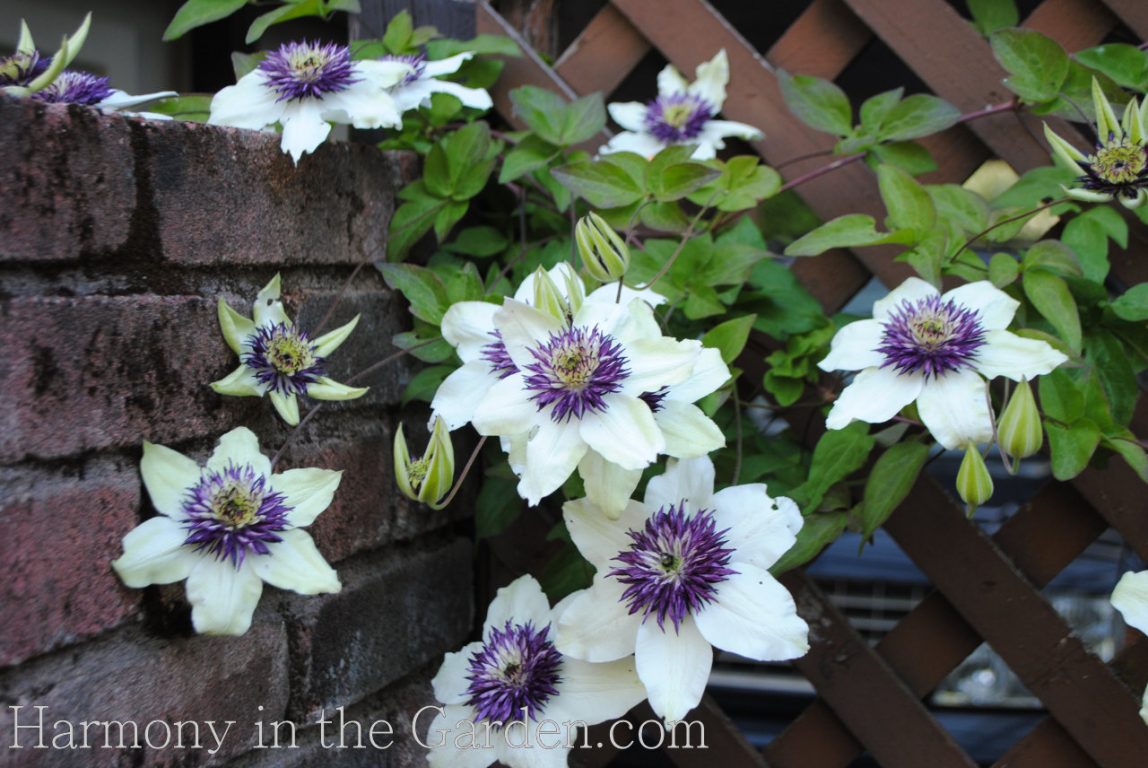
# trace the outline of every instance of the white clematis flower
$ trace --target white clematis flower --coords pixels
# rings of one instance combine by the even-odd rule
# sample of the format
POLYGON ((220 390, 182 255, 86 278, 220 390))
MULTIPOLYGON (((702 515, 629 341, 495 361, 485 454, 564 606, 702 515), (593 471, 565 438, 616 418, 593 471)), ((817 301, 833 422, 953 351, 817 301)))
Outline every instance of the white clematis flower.
POLYGON ((610 521, 586 499, 568 502, 563 507, 565 522, 577 549, 598 569, 592 587, 573 595, 559 622, 556 643, 562 654, 592 662, 606 662, 635 654, 638 675, 646 688, 652 710, 667 720, 680 720, 700 702, 713 661, 712 646, 758 660, 782 660, 802 656, 808 649, 808 626, 797 614, 792 595, 767 571, 794 543, 803 521, 797 505, 788 498, 771 499, 764 484, 735 486, 713 493, 714 469, 709 457, 668 462, 666 473, 649 481, 643 502, 631 501, 617 522, 610 521))
POLYGON ((496 761, 512 768, 565 768, 571 743, 577 743, 575 734, 565 732, 566 723, 580 721, 590 725, 620 717, 645 698, 645 691, 636 674, 632 657, 598 665, 562 656, 553 645, 554 624, 562 606, 552 609, 536 580, 525 575, 499 591, 488 610, 480 640, 447 655, 433 681, 435 696, 442 704, 424 742, 432 746, 427 758, 431 766, 482 768, 496 761))
POLYGON ((401 113, 389 91, 413 70, 409 64, 396 61, 352 61, 347 46, 302 42, 285 44, 267 55, 257 68, 241 78, 235 85, 223 88, 213 97, 208 123, 257 130, 279 123, 283 127, 281 147, 297 163, 302 155, 313 151, 328 137, 331 122, 349 124, 361 130, 401 126, 401 113))
MULTIPOLYGON (((1115 587, 1110 599, 1113 606, 1120 611, 1126 624, 1148 635, 1148 570, 1139 572, 1126 572, 1115 587)), ((1148 724, 1148 688, 1145 689, 1140 717, 1148 724)))
POLYGON ((304 530, 329 505, 341 479, 341 472, 307 467, 273 474, 269 459, 260 452, 258 440, 250 430, 241 427, 224 434, 204 467, 170 448, 145 442, 140 472, 158 516, 144 522, 123 538, 124 554, 111 564, 126 585, 135 588, 187 580, 187 597, 192 606, 192 621, 197 633, 241 635, 247 631, 265 583, 307 595, 338 592, 341 586, 336 574, 319 553, 311 537, 304 530))
POLYGON ((714 119, 721 109, 726 97, 725 87, 729 79, 729 68, 726 54, 723 48, 713 59, 698 66, 694 83, 688 83, 673 65, 667 65, 658 76, 658 97, 647 104, 636 102, 608 104, 608 111, 615 122, 624 129, 598 151, 602 154, 624 151, 633 152, 650 159, 667 146, 686 144, 698 146, 690 157, 699 160, 711 159, 725 146, 724 139, 731 136, 755 141, 763 137, 762 131, 749 125, 731 121, 714 119))
POLYGON ((830 429, 842 429, 854 420, 877 424, 889 420, 911 402, 916 401, 921 420, 941 445, 949 450, 992 440, 992 424, 985 381, 1002 375, 1015 381, 1030 380, 1049 372, 1068 359, 1044 341, 1023 338, 1006 330, 1020 304, 985 280, 967 284, 941 295, 931 284, 913 276, 873 306, 873 319, 854 322, 841 329, 833 338, 829 355, 818 364, 822 370, 860 371, 835 402, 825 422, 830 429))
POLYGON ((389 92, 400 112, 404 112, 430 105, 433 93, 444 93, 457 97, 464 106, 487 111, 494 105, 489 94, 485 89, 467 87, 457 83, 437 78, 456 72, 462 64, 475 55, 468 51, 442 60, 428 60, 424 54, 383 56, 380 60, 386 62, 396 62, 408 65, 411 69, 398 84, 392 86, 389 92))
POLYGON ((121 90, 110 88, 109 78, 81 71, 65 70, 48 86, 32 94, 32 99, 48 103, 76 104, 94 107, 106 112, 121 112, 127 115, 134 115, 157 120, 170 120, 170 116, 149 112, 131 112, 130 108, 153 101, 179 95, 174 91, 166 91, 136 96, 132 96, 121 90))
POLYGON ((369 390, 364 387, 351 387, 334 381, 325 374, 325 361, 347 338, 357 325, 359 315, 343 326, 313 340, 306 332, 296 327, 287 316, 280 299, 280 278, 278 274, 258 293, 253 306, 253 319, 239 314, 221 298, 218 304, 219 321, 227 344, 240 357, 241 365, 227 376, 209 385, 217 393, 234 396, 269 396, 276 410, 288 425, 298 425, 300 417, 297 396, 304 395, 319 400, 348 400, 360 397, 369 390))

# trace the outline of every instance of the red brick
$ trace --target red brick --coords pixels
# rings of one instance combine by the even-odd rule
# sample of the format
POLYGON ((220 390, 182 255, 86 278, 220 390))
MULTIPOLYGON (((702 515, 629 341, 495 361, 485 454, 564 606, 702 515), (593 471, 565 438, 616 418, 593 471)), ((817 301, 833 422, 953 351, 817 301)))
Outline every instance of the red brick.
POLYGON ((127 240, 137 199, 128 123, 122 118, 110 119, 91 109, 44 105, 24 100, 15 100, 0 94, 0 146, 4 147, 5 160, 0 169, 0 262, 78 261, 84 253, 107 254, 120 248, 127 240))
POLYGON ((140 592, 124 589, 108 563, 121 554, 121 537, 139 522, 140 484, 136 467, 125 462, 102 461, 85 464, 79 478, 25 469, 4 471, 0 481, 0 559, 6 572, 0 582, 0 625, 5 628, 0 640, 0 667, 13 664, 51 649, 105 632, 138 614, 140 592))
MULTIPOLYGON (((219 764, 255 745, 255 721, 282 719, 287 699, 287 642, 282 622, 266 607, 258 611, 250 633, 238 638, 197 637, 168 639, 150 637, 137 627, 127 628, 66 654, 55 654, 0 675, 0 732, 3 736, 0 765, 30 768, 129 766, 186 766, 219 764), (206 742, 215 745, 202 722, 213 719, 221 729, 225 720, 236 720, 217 755, 209 756, 206 749, 125 749, 57 750, 9 749, 13 728, 13 706, 22 706, 20 722, 27 725, 36 705, 47 706, 44 719, 50 739, 55 721, 131 720, 142 727, 153 720, 200 722, 206 742)), ((93 738, 103 739, 103 728, 91 730, 93 738)), ((36 733, 22 730, 24 744, 36 733)))
POLYGON ((402 678, 412 670, 442 659, 443 653, 460 648, 470 631, 473 614, 471 548, 469 541, 457 540, 429 546, 401 546, 378 550, 339 564, 338 571, 343 584, 341 593, 320 598, 284 597, 291 643, 291 699, 288 712, 293 720, 317 722, 321 713, 353 705, 369 694, 402 678))

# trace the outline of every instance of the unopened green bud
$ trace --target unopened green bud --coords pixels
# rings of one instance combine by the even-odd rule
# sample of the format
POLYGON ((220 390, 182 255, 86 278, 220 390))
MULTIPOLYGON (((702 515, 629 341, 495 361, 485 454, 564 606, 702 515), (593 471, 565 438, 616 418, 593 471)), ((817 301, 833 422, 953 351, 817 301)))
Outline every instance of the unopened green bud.
POLYGON ((966 503, 967 513, 971 517, 976 508, 991 498, 993 491, 993 481, 982 456, 976 446, 971 443, 966 446, 965 454, 957 474, 956 487, 961 499, 966 503))
POLYGON ((549 274, 543 267, 539 267, 533 275, 533 306, 540 311, 550 315, 562 322, 567 322, 571 314, 569 304, 565 295, 549 274))
POLYGON ((578 249, 587 272, 595 279, 603 283, 621 280, 630 265, 630 256, 628 248, 623 240, 600 216, 592 212, 580 220, 576 226, 575 233, 578 249))
POLYGON ((412 461, 401 425, 396 432, 394 444, 394 468, 396 481, 404 495, 413 500, 426 504, 435 509, 441 509, 440 501, 450 492, 454 477, 454 454, 449 432, 444 421, 436 416, 428 448, 422 457, 412 461))
POLYGON ((1042 446, 1043 438, 1040 416, 1028 380, 1022 380, 1017 386, 1002 415, 998 425, 998 435, 1001 448, 1005 454, 1016 459, 1026 458, 1038 452, 1042 446))

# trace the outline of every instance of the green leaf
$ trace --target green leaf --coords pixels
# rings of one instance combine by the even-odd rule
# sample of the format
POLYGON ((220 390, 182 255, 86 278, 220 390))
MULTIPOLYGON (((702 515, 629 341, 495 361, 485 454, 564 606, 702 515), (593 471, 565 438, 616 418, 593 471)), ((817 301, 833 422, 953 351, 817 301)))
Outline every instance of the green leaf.
POLYGON ((1110 269, 1108 257, 1108 239, 1112 240, 1127 248, 1128 236, 1128 224, 1113 208, 1105 206, 1096 206, 1070 219, 1064 228, 1061 238, 1064 243, 1073 249, 1079 258, 1084 277, 1094 282, 1103 283, 1110 269))
POLYGON ((558 95, 548 90, 532 86, 523 86, 510 91, 510 97, 514 107, 514 113, 523 120, 532 131, 545 141, 560 147, 578 144, 591 139, 605 126, 606 114, 601 94, 593 93, 568 104, 558 95))
POLYGON ((864 466, 875 443, 874 438, 868 434, 869 425, 862 422, 855 422, 842 429, 828 431, 822 435, 814 450, 808 479, 790 494, 806 513, 815 511, 829 488, 864 466))
MULTIPOLYGON (((643 225, 659 232, 683 233, 689 229, 689 220, 683 212, 679 204, 675 202, 655 202, 642 205, 639 214, 639 220, 643 225)), ((631 215, 627 214, 620 226, 624 227, 630 220, 631 215)), ((624 211, 630 211, 636 204, 617 210, 624 211)))
POLYGON ((936 210, 928 193, 922 185, 902 170, 893 166, 883 165, 877 169, 880 194, 888 212, 886 224, 890 229, 911 229, 920 234, 924 233, 932 227, 936 220, 936 210))
POLYGON ((696 162, 685 162, 669 164, 659 163, 659 158, 666 152, 661 152, 650 164, 648 171, 649 187, 658 201, 674 201, 685 197, 719 177, 722 172, 704 164, 696 162))
POLYGON ((425 186, 421 180, 400 191, 400 198, 405 192, 409 198, 396 209, 390 221, 387 256, 388 260, 395 261, 403 257, 411 247, 431 229, 441 209, 449 202, 425 193, 425 186), (418 193, 407 192, 413 187, 417 187, 418 193))
POLYGON ((239 52, 232 52, 231 57, 232 67, 237 81, 255 69, 266 57, 266 52, 262 51, 252 54, 246 54, 239 52))
POLYGON ((412 314, 419 319, 437 326, 450 305, 446 289, 439 277, 431 269, 411 264, 400 264, 382 263, 377 265, 389 287, 402 293, 410 305, 412 314))
POLYGON ((475 536, 478 541, 497 535, 506 529, 518 518, 525 507, 516 490, 517 480, 512 475, 502 476, 492 471, 488 473, 475 502, 475 536))
MULTIPOLYGON (((1086 353, 1085 360, 1092 365, 1093 376, 1098 377, 1106 402, 1107 410, 1116 424, 1125 425, 1130 422, 1138 398, 1140 394, 1135 372, 1128 352, 1116 337, 1109 333, 1095 332, 1088 335, 1086 339, 1086 353)), ((1103 419, 1093 418, 1099 423, 1103 425, 1103 419)))
POLYGON ((382 41, 385 48, 392 54, 403 54, 409 49, 413 32, 413 21, 410 12, 406 10, 402 10, 391 18, 386 27, 382 41))
POLYGON ((468 202, 447 201, 436 215, 433 223, 436 239, 440 242, 444 241, 452 228, 466 213, 469 207, 468 202))
POLYGON ((606 110, 601 92, 595 92, 575 100, 565 107, 560 133, 560 141, 553 142, 561 146, 577 145, 590 140, 606 126, 606 110))
POLYGON ((1038 269, 1043 270, 1062 277, 1080 277, 1082 273, 1081 267, 1076 255, 1069 247, 1057 240, 1043 240, 1030 247, 1025 254, 1023 261, 1023 269, 1027 271, 1038 269))
POLYGON ((1112 310, 1119 318, 1132 322, 1148 320, 1148 283, 1142 283, 1132 287, 1110 304, 1112 310))
POLYGON ((866 162, 874 161, 876 165, 889 164, 897 167, 913 176, 924 174, 936 170, 937 166, 928 150, 920 144, 910 141, 873 145, 870 150, 870 155, 866 158, 866 162))
POLYGON ((529 135, 521 141, 505 155, 498 183, 503 184, 513 181, 526 174, 545 167, 561 154, 559 148, 534 135, 529 135))
POLYGON ((179 96, 162 99, 148 104, 146 108, 148 112, 153 112, 170 116, 178 120, 200 122, 206 122, 210 114, 210 104, 213 97, 208 94, 186 94, 179 96))
POLYGON ((1133 45, 1122 43, 1109 43, 1077 52, 1073 55, 1081 64, 1105 74, 1120 86, 1142 92, 1148 89, 1148 52, 1140 49, 1133 45))
POLYGON ((1084 412, 1084 396, 1074 380, 1065 369, 1057 369, 1038 379, 1041 408, 1044 414, 1051 418, 1064 423, 1070 423, 1082 417, 1084 412))
POLYGON ((832 220, 813 230, 789 245, 784 252, 786 256, 815 256, 833 248, 862 246, 904 241, 903 236, 896 233, 884 233, 876 231, 874 218, 864 214, 848 214, 832 220))
POLYGON ((756 207, 761 201, 776 195, 782 184, 780 175, 771 167, 761 164, 757 156, 735 156, 723 164, 719 161, 709 161, 720 168, 721 175, 689 196, 690 201, 700 205, 709 204, 722 212, 734 212, 756 207))
POLYGON ((1074 354, 1079 354, 1081 349, 1082 335, 1080 320, 1076 304, 1064 279, 1045 270, 1033 270, 1024 272, 1022 283, 1025 294, 1040 313, 1050 323, 1074 354))
POLYGON ((1050 450, 1052 471, 1055 478, 1062 481, 1070 480, 1084 470, 1098 446, 1101 435, 1099 427, 1093 421, 1082 419, 1066 428, 1050 421, 1044 422, 1050 450))
POLYGON ((887 116, 901 101, 904 91, 902 86, 894 89, 880 93, 865 100, 860 107, 860 121, 866 135, 873 137, 878 136, 887 116))
POLYGON ((325 13, 321 0, 303 0, 267 12, 256 18, 249 27, 245 37, 245 43, 250 45, 259 39, 270 26, 294 19, 315 16, 323 17, 325 13))
POLYGON ((888 141, 903 141, 930 135, 944 130, 956 124, 961 115, 960 110, 943 99, 928 94, 915 94, 904 99, 885 113, 877 135, 880 139, 888 141))
POLYGON ((427 52, 431 59, 437 60, 449 57, 460 53, 469 52, 481 55, 494 55, 516 57, 521 57, 522 53, 517 44, 509 38, 501 35, 485 34, 480 34, 468 40, 445 39, 432 41, 427 44, 427 52))
POLYGON ((1022 98, 1031 102, 1045 102, 1056 98, 1068 74, 1070 60, 1059 44, 1042 34, 1033 30, 1012 28, 999 30, 993 33, 990 39, 992 50, 998 61, 1011 75, 1004 80, 1005 85, 1022 98))
POLYGON ((989 278, 995 287, 1002 288, 1015 282, 1019 275, 1019 265, 1017 261, 1012 255, 1005 253, 994 253, 989 262, 989 278))
POLYGON ((429 403, 446 376, 455 370, 454 366, 444 365, 427 367, 417 373, 406 386, 402 398, 401 405, 405 407, 409 403, 416 400, 429 403))
POLYGON ((1104 436, 1103 441, 1105 446, 1119 454, 1136 473, 1144 483, 1148 483, 1148 452, 1132 439, 1119 438, 1111 439, 1104 436))
POLYGON ((570 538, 564 524, 560 521, 548 536, 548 540, 559 540, 563 542, 563 546, 547 563, 538 579, 544 592, 552 603, 556 603, 573 592, 590 586, 595 572, 594 566, 584 559, 570 538))
POLYGON ((795 544, 769 569, 771 574, 778 576, 812 560, 829 544, 837 539, 845 529, 849 519, 847 514, 843 512, 826 514, 814 514, 806 516, 803 526, 797 535, 795 544))
POLYGON ((702 346, 718 349, 725 364, 731 364, 744 348, 750 331, 756 320, 756 315, 748 315, 723 322, 711 329, 702 336, 702 346))
POLYGON ((455 239, 444 245, 445 249, 451 252, 466 255, 475 258, 488 258, 504 251, 509 244, 508 238, 501 231, 489 226, 479 226, 465 228, 459 232, 455 239))
POLYGON ((1016 27, 1019 22, 1019 13, 1013 0, 966 0, 970 12, 973 18, 973 24, 981 34, 987 37, 997 30, 1007 27, 1016 27))
POLYGON ((604 208, 615 208, 635 203, 644 197, 644 190, 629 174, 617 165, 600 160, 571 163, 552 169, 551 173, 558 181, 575 194, 587 200, 592 206, 604 208))
POLYGON ((853 131, 851 105, 845 93, 832 82, 808 75, 791 76, 783 70, 778 70, 777 74, 783 96, 791 112, 806 124, 818 130, 841 136, 849 136, 853 131))
POLYGON ((944 184, 925 186, 934 204, 939 222, 948 227, 951 240, 964 242, 965 236, 971 236, 987 228, 989 217, 988 205, 981 196, 956 184, 944 184))
POLYGON ((929 451, 926 445, 916 442, 896 443, 883 453, 874 464, 865 487, 863 500, 857 511, 863 537, 868 538, 878 529, 909 493, 926 461, 929 451))
POLYGON ((820 304, 801 284, 788 268, 771 260, 765 260, 756 264, 751 273, 748 288, 741 294, 738 307, 757 314, 755 328, 776 338, 784 338, 790 334, 810 332, 824 323, 824 315, 820 304))
POLYGON ((247 4, 247 0, 187 0, 178 10, 162 36, 164 41, 171 41, 179 38, 191 30, 214 21, 228 17, 247 4))

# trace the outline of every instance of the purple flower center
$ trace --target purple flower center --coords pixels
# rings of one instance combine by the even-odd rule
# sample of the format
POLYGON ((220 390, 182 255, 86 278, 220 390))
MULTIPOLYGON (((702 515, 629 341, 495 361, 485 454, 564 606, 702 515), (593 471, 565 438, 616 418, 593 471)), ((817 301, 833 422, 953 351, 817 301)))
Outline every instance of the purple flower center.
POLYGON ((550 698, 558 694, 556 686, 560 681, 562 658, 549 636, 550 625, 538 630, 531 623, 515 624, 508 620, 503 628, 493 627, 481 648, 470 657, 469 664, 468 703, 476 709, 476 720, 489 720, 504 723, 527 717, 535 721, 550 698))
POLYGON ((95 106, 113 94, 113 90, 109 85, 109 78, 95 75, 86 72, 65 70, 48 86, 32 95, 34 99, 50 103, 62 103, 95 106))
POLYGON ((915 301, 905 300, 884 319, 881 344, 876 351, 886 356, 882 367, 894 367, 899 374, 924 373, 926 378, 960 370, 971 366, 978 350, 984 344, 986 331, 981 323, 979 312, 950 300, 943 302, 937 294, 915 301))
POLYGON ((44 72, 50 65, 51 57, 41 58, 37 51, 30 52, 17 52, 10 56, 0 57, 0 87, 15 86, 26 86, 34 79, 44 72))
POLYGON ((607 408, 604 396, 619 391, 621 384, 630 374, 622 347, 613 337, 602 333, 597 328, 589 329, 575 327, 552 333, 546 342, 529 350, 536 361, 526 366, 525 386, 534 392, 531 396, 540 410, 550 405, 554 406, 550 416, 556 423, 574 417, 580 419, 589 412, 605 412, 607 408))
POLYGON ((713 513, 706 509, 691 515, 685 514, 684 503, 659 510, 648 518, 642 530, 628 530, 632 544, 613 558, 623 564, 607 573, 627 586, 621 598, 628 602, 630 614, 642 613, 643 621, 653 614, 662 630, 667 617, 672 621, 676 633, 687 614, 698 611, 714 600, 716 585, 738 571, 727 567, 733 552, 724 537, 728 530, 717 531, 713 513))
POLYGON ((408 85, 422 78, 425 71, 427 58, 425 54, 418 54, 394 55, 385 55, 379 60, 397 62, 407 64, 411 67, 411 71, 407 73, 401 81, 394 86, 394 88, 400 88, 408 85))
POLYGON ((339 45, 304 42, 283 44, 277 51, 271 51, 258 67, 259 71, 266 73, 268 85, 279 93, 278 101, 297 100, 307 98, 322 98, 325 94, 341 92, 360 80, 355 75, 349 48, 339 45))
POLYGON ((497 329, 490 333, 496 340, 484 346, 480 354, 500 380, 518 372, 518 368, 509 355, 502 339, 501 334, 497 329))
POLYGON ((646 130, 661 142, 668 144, 688 142, 698 137, 707 122, 714 117, 715 111, 711 105, 703 99, 695 95, 687 93, 676 93, 669 95, 662 95, 648 104, 646 114, 644 119, 646 130))
POLYGON ((315 345, 304 331, 283 323, 260 327, 253 336, 249 337, 250 350, 242 356, 242 362, 252 369, 257 380, 273 391, 283 394, 306 394, 307 387, 325 375, 324 359, 317 354, 315 345))
POLYGON ((282 540, 278 533, 290 527, 287 517, 292 508, 286 505, 284 495, 269 488, 265 477, 248 464, 240 466, 231 463, 221 472, 205 469, 198 484, 189 490, 183 504, 184 519, 182 523, 188 532, 185 544, 208 552, 220 560, 230 560, 237 569, 249 553, 269 554, 268 544, 282 540))

